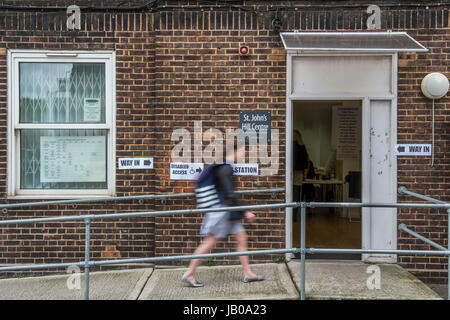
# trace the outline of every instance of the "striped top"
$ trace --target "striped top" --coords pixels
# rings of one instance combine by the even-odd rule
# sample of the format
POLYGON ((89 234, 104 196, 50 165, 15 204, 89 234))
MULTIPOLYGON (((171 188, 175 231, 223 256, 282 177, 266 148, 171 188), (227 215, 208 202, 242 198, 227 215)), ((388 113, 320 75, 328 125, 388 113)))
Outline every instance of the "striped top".
POLYGON ((212 207, 212 206, 220 203, 220 200, 218 196, 217 191, 214 184, 210 185, 209 185, 195 189, 197 203, 197 207, 200 208, 208 208, 212 207))

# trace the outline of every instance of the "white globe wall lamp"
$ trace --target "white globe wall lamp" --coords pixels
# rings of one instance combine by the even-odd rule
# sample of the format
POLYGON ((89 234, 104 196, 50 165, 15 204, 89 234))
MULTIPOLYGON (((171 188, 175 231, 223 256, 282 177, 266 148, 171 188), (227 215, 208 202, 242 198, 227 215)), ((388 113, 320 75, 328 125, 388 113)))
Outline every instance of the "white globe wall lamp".
POLYGON ((446 76, 441 73, 434 72, 429 74, 424 77, 421 83, 421 88, 422 92, 425 96, 433 101, 432 108, 432 167, 434 164, 434 100, 444 97, 447 93, 449 89, 449 81, 446 76))

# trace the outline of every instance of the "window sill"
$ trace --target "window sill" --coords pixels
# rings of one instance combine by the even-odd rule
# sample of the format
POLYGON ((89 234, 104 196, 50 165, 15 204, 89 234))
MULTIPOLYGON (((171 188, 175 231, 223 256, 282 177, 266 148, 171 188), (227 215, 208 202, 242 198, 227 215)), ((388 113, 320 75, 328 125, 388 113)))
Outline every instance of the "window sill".
POLYGON ((113 195, 105 193, 105 194, 92 195, 92 194, 89 195, 85 194, 75 195, 71 194, 71 195, 66 194, 66 195, 62 194, 58 195, 58 194, 49 195, 51 194, 45 195, 41 194, 31 195, 17 195, 11 196, 13 195, 7 196, 7 198, 5 199, 12 200, 62 200, 85 199, 95 199, 104 198, 108 199, 116 197, 113 195))

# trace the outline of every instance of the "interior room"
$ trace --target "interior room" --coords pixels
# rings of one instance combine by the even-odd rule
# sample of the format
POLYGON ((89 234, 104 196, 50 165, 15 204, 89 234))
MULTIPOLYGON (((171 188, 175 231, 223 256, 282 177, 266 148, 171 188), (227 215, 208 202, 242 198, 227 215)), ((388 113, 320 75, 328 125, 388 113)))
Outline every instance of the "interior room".
MULTIPOLYGON (((356 99, 351 101, 295 101, 293 105, 293 200, 311 202, 361 202, 361 101, 356 99)), ((312 248, 361 248, 361 208, 307 208, 306 225, 306 246, 312 248)), ((300 247, 300 210, 296 208, 293 212, 293 247, 300 247)), ((343 258, 337 255, 330 255, 330 258, 343 258)))

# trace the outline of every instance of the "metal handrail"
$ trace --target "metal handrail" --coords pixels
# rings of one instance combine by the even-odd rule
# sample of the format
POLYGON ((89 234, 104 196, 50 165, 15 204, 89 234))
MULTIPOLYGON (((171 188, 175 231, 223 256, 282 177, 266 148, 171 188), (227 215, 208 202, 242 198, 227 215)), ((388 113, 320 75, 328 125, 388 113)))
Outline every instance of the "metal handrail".
POLYGON ((94 265, 118 264, 129 263, 162 261, 201 258, 219 257, 283 253, 300 253, 301 259, 300 274, 301 272, 300 298, 305 301, 305 273, 306 253, 348 253, 397 254, 412 254, 441 255, 450 257, 450 249, 437 251, 429 250, 417 250, 351 249, 321 248, 306 248, 305 234, 306 228, 306 207, 343 207, 347 206, 356 207, 388 207, 395 208, 404 207, 427 208, 450 208, 450 204, 436 204, 398 203, 394 204, 382 203, 319 203, 291 202, 293 203, 271 204, 248 206, 228 207, 204 209, 180 210, 175 210, 148 212, 114 214, 77 216, 53 218, 35 219, 26 219, 26 221, 16 220, 9 220, 0 222, 0 224, 15 224, 62 220, 62 221, 83 219, 85 223, 85 260, 80 262, 68 263, 2 267, 0 271, 9 271, 29 269, 39 269, 56 268, 72 266, 84 266, 85 279, 84 298, 89 300, 89 279, 90 267, 94 265), (181 214, 190 213, 201 213, 223 211, 250 210, 257 210, 271 208, 285 208, 287 207, 301 207, 301 248, 288 248, 272 250, 265 250, 197 255, 189 255, 127 259, 104 260, 96 261, 90 261, 90 224, 92 219, 113 218, 137 216, 181 214))
MULTIPOLYGON (((405 194, 424 200, 435 203, 441 204, 445 204, 446 202, 430 197, 410 191, 405 186, 401 186, 397 189, 399 194, 405 194)), ((447 250, 446 248, 422 236, 407 228, 405 224, 400 224, 398 228, 401 231, 408 233, 413 236, 423 241, 440 250, 447 250)), ((450 256, 448 256, 448 266, 447 295, 449 301, 450 299, 450 256)), ((448 216, 448 251, 450 248, 450 209, 447 210, 448 216)))
POLYGON ((398 230, 405 232, 419 239, 440 250, 446 250, 448 249, 423 236, 419 234, 408 228, 407 227, 406 225, 402 223, 398 226, 398 230))
POLYGON ((91 215, 91 214, 76 216, 55 217, 49 218, 41 218, 19 219, 8 220, 0 221, 0 225, 20 224, 64 221, 87 220, 108 219, 125 218, 141 216, 147 216, 147 217, 168 215, 205 213, 210 212, 220 212, 230 210, 238 211, 279 208, 293 207, 297 204, 294 201, 293 203, 273 204, 255 205, 251 205, 231 207, 223 207, 199 209, 164 210, 162 211, 138 212, 124 213, 100 214, 91 215))
MULTIPOLYGON (((0 221, 0 225, 36 223, 62 221, 88 220, 125 218, 141 216, 145 216, 149 217, 154 216, 158 216, 184 214, 194 214, 212 212, 233 211, 255 210, 292 207, 301 207, 300 202, 292 202, 280 204, 278 203, 272 204, 254 205, 250 205, 230 207, 223 207, 199 209, 164 210, 162 211, 137 212, 125 213, 99 214, 91 214, 75 216, 71 216, 44 218, 17 219, 0 221)), ((399 203, 395 204, 385 203, 329 203, 312 202, 304 204, 307 207, 371 207, 384 208, 403 207, 445 209, 450 208, 450 204, 434 204, 412 203, 399 203)))
MULTIPOLYGON (((40 206, 66 204, 96 203, 97 202, 109 202, 113 201, 134 200, 157 199, 180 198, 188 197, 196 195, 195 193, 168 193, 170 194, 157 195, 153 194, 149 195, 127 196, 115 197, 91 198, 79 199, 63 200, 41 201, 21 203, 4 204, 0 204, 0 208, 3 213, 7 213, 7 210, 11 208, 17 208, 35 206, 40 206)), ((236 193, 241 194, 266 193, 270 193, 282 192, 286 190, 278 187, 273 189, 264 189, 244 190, 236 191, 236 193)))
POLYGON ((409 190, 404 186, 400 186, 398 189, 398 193, 401 194, 405 194, 413 196, 424 200, 432 202, 441 204, 445 204, 446 202, 430 197, 420 194, 413 192, 409 190))

